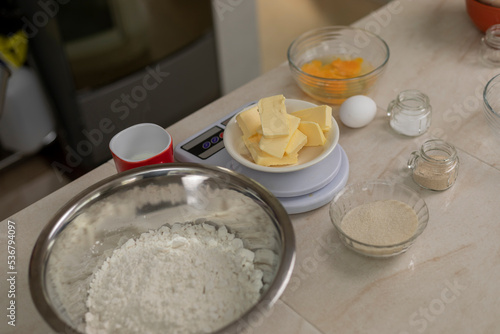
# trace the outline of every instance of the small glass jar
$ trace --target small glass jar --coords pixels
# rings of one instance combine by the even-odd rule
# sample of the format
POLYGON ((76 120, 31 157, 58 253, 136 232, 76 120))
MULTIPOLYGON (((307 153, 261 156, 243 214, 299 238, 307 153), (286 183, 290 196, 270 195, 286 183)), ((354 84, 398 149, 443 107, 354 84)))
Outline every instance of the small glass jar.
POLYGON ((487 29, 485 36, 481 39, 480 56, 483 63, 488 66, 500 66, 500 24, 496 24, 487 29))
POLYGON ((387 110, 387 114, 390 118, 389 124, 397 133, 408 136, 418 136, 426 132, 430 126, 432 109, 429 100, 428 96, 417 90, 406 90, 399 93, 396 99, 390 102, 387 110))
POLYGON ((455 182, 458 175, 459 159, 456 150, 454 146, 440 139, 433 139, 425 142, 421 147, 419 151, 412 152, 407 166, 412 170, 413 180, 422 187, 427 189, 439 191, 445 190, 451 187, 455 182))

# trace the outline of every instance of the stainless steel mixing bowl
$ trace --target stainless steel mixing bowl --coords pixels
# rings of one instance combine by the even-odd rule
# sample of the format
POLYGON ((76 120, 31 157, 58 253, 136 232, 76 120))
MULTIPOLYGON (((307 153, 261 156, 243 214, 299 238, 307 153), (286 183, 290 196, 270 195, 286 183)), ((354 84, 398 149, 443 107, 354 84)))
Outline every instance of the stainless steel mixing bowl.
POLYGON ((80 333, 85 331, 86 296, 92 275, 111 252, 130 238, 138 237, 142 233, 176 223, 195 222, 206 222, 216 225, 225 225, 230 232, 242 239, 245 247, 254 251, 263 250, 267 256, 255 258, 254 265, 263 271, 263 285, 260 300, 238 319, 217 331, 217 333, 237 332, 249 324, 247 318, 261 315, 275 303, 284 290, 290 278, 295 260, 295 236, 289 217, 279 201, 267 190, 251 179, 226 169, 195 164, 182 164, 173 163, 138 168, 112 176, 90 187, 68 202, 43 229, 33 249, 29 271, 29 281, 32 298, 39 312, 50 326, 58 332, 71 333, 80 333))

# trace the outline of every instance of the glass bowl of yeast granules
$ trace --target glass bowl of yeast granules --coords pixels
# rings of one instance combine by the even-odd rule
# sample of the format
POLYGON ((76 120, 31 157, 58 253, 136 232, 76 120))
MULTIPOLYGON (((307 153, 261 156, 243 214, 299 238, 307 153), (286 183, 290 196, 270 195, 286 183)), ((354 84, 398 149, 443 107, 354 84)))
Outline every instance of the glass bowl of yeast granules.
POLYGON ((349 185, 337 194, 330 205, 330 216, 333 224, 345 246, 361 254, 374 257, 389 257, 403 253, 411 246, 427 226, 429 215, 427 205, 417 192, 402 184, 378 180, 349 185))

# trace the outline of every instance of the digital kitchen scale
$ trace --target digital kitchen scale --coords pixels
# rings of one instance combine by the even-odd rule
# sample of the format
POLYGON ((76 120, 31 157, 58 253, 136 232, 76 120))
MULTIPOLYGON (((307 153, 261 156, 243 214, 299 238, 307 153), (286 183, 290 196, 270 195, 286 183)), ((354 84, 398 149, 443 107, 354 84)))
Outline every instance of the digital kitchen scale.
POLYGON ((177 145, 174 149, 175 160, 181 162, 193 162, 224 167, 240 173, 258 182, 265 187, 278 198, 289 214, 303 213, 320 207, 330 202, 339 191, 345 187, 349 174, 349 162, 346 154, 339 143, 329 155, 317 164, 297 171, 282 173, 268 173, 251 169, 242 165, 233 159, 224 148, 223 138, 224 130, 229 121, 238 113, 256 102, 252 102, 240 107, 229 115, 211 125, 177 145))

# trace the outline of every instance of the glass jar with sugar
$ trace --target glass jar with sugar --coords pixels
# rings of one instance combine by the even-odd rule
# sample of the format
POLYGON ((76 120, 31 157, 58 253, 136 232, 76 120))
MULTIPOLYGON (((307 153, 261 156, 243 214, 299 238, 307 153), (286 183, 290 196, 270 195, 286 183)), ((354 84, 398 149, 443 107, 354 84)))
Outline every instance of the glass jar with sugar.
POLYGON ((459 159, 456 150, 454 146, 440 139, 434 139, 424 142, 419 151, 413 151, 407 165, 412 171, 413 180, 422 187, 427 189, 439 191, 448 189, 454 184, 458 175, 459 159))
POLYGON ((387 109, 387 114, 390 118, 389 124, 397 133, 408 136, 418 136, 426 132, 430 126, 432 109, 429 100, 428 96, 417 90, 406 90, 399 93, 395 100, 391 101, 387 109))

